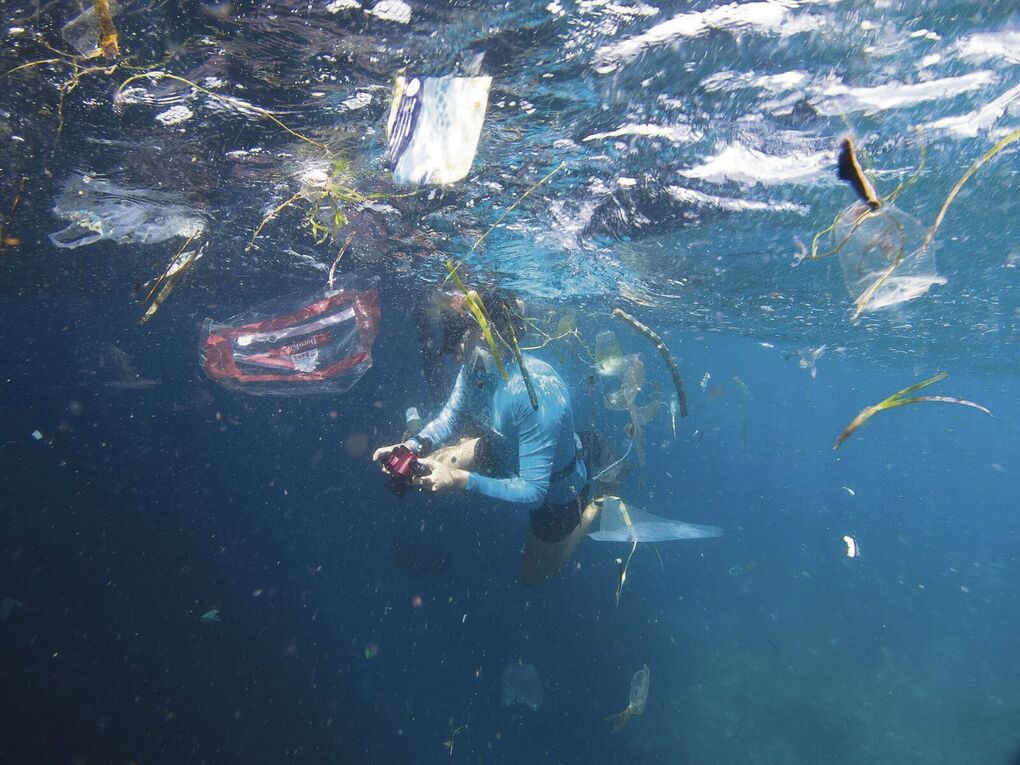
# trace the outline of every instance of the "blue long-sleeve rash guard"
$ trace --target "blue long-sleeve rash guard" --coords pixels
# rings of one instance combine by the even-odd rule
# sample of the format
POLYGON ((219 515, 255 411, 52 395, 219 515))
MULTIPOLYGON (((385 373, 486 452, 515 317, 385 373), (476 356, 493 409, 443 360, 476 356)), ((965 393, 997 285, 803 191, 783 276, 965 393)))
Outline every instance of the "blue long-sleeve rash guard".
POLYGON ((419 436, 428 438, 435 447, 445 443, 456 433, 462 417, 491 408, 491 426, 502 436, 518 443, 518 475, 508 478, 490 478, 470 471, 467 486, 468 490, 496 499, 515 503, 533 509, 545 504, 558 505, 574 501, 588 482, 583 460, 577 459, 573 470, 561 480, 551 483, 551 475, 563 471, 574 459, 580 445, 575 436, 569 391, 556 370, 541 360, 525 355, 524 360, 539 403, 537 411, 532 407, 520 369, 515 365, 509 369, 509 379, 504 381, 497 372, 485 370, 480 362, 472 372, 466 365, 461 368, 449 399, 438 416, 422 429, 419 436))

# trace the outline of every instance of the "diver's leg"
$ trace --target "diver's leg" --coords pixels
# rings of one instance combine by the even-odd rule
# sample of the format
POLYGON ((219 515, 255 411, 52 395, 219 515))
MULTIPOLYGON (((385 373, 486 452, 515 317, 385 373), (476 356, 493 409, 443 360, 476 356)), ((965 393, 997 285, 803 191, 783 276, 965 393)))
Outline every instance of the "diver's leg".
POLYGON ((523 584, 533 586, 545 583, 560 573, 573 556, 576 550, 600 512, 600 505, 591 501, 582 511, 578 525, 563 539, 556 542, 547 542, 537 537, 529 527, 521 561, 520 579, 523 584))

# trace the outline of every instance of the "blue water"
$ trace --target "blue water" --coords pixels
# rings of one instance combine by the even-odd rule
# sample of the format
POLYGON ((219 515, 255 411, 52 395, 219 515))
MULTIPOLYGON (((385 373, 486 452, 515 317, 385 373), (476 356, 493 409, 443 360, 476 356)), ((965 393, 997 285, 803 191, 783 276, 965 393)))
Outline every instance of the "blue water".
MULTIPOLYGON (((351 213, 357 238, 341 269, 376 275, 383 310, 372 370, 344 396, 253 397, 223 389, 203 376, 197 345, 204 318, 226 319, 268 299, 321 288, 340 243, 316 246, 296 209, 275 219, 250 253, 243 249, 263 214, 295 191, 293 179, 311 151, 259 118, 220 111, 166 82, 145 86, 165 100, 112 109, 113 92, 132 70, 88 74, 64 99, 65 127, 55 142, 57 92, 69 72, 52 66, 6 76, 0 97, 1 219, 27 177, 0 262, 0 459, 0 597, 18 601, 0 625, 0 759, 4 762, 201 762, 1014 763, 1020 755, 1019 451, 1016 143, 978 172, 950 209, 935 248, 942 284, 915 300, 850 321, 852 305, 835 261, 797 263, 792 253, 853 199, 832 177, 836 140, 852 131, 885 194, 915 170, 922 145, 911 128, 925 124, 926 170, 896 206, 929 225, 956 179, 984 150, 1019 127, 1016 98, 963 132, 937 123, 975 114, 1020 84, 1017 10, 1009 3, 758 3, 783 18, 775 29, 735 22, 712 3, 413 4, 408 25, 355 10, 331 11, 314 4, 128 5, 117 18, 129 65, 150 63, 267 108, 346 154, 357 187, 386 192, 382 135, 391 77, 400 67, 443 75, 483 50, 494 90, 472 175, 438 195, 351 213), (586 541, 561 577, 539 589, 517 583, 526 514, 465 496, 396 498, 363 449, 399 439, 408 405, 432 415, 442 402, 427 392, 412 306, 442 279, 446 254, 462 255, 508 204, 562 160, 567 169, 525 202, 470 260, 472 277, 515 287, 536 319, 575 310, 585 344, 609 328, 648 370, 644 395, 668 397, 672 381, 650 343, 609 314, 619 305, 658 330, 679 361, 691 410, 674 428, 665 409, 646 429, 647 464, 628 458, 624 498, 671 519, 722 526, 723 538, 638 546, 617 606, 619 545, 586 541), (178 192, 208 218, 208 252, 144 326, 141 285, 163 270, 183 240, 56 249, 47 237, 68 223, 50 210, 75 171, 96 172, 127 188, 178 192), (834 439, 861 408, 945 369, 951 376, 928 391, 976 401, 994 413, 924 403, 880 413, 833 452, 834 439), (536 665, 546 693, 541 710, 500 704, 502 670, 517 661, 536 665), (627 191, 675 186, 765 209, 645 204, 627 191), (615 736, 604 718, 626 707, 631 676, 645 664, 652 674, 646 711, 615 736), (612 193, 649 220, 612 237, 591 222, 612 193), (635 124, 694 131, 687 138, 584 138, 635 124), (612 50, 685 13, 671 37, 621 59, 612 50), (702 170, 736 144, 760 153, 715 178, 702 170), (195 116, 173 126, 153 119, 172 105, 187 105, 195 116), (923 100, 903 87, 963 77, 923 100), (785 72, 787 85, 735 86, 736 82, 785 72), (771 174, 763 156, 800 159, 771 174), (341 107, 356 92, 373 96, 367 108, 341 107), (844 534, 858 542, 860 557, 847 558, 844 534), (812 371, 801 362, 823 346, 812 371)), ((601 404, 613 381, 590 377, 580 345, 560 341, 538 351, 570 384, 579 429, 594 421, 619 452, 627 417, 601 404)), ((66 50, 58 31, 76 10, 11 3, 1 69, 51 56, 32 33, 66 50)))

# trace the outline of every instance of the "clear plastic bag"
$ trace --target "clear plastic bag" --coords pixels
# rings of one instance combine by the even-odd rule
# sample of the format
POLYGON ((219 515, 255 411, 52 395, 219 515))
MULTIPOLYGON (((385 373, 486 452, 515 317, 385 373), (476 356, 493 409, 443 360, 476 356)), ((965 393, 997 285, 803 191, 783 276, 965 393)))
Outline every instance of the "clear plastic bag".
POLYGON ((947 282, 937 271, 933 246, 918 255, 918 250, 924 237, 923 228, 918 221, 890 204, 873 211, 865 203, 857 203, 842 213, 833 231, 833 247, 837 250, 845 284, 851 299, 864 306, 863 310, 877 310, 894 306, 924 295, 931 286, 947 282))
POLYGON ((340 394, 350 389, 372 366, 371 349, 377 334, 380 315, 378 294, 374 286, 360 285, 353 279, 343 286, 266 303, 222 323, 207 319, 204 324, 201 351, 204 370, 210 378, 234 390, 259 395, 340 394))

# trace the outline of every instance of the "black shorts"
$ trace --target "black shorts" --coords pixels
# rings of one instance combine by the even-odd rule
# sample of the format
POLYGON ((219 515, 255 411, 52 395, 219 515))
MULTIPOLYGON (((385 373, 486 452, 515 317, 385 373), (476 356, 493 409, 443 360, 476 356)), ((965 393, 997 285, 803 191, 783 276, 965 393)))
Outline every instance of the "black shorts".
POLYGON ((537 538, 548 543, 555 543, 564 540, 579 525, 583 510, 588 504, 591 486, 591 477, 600 469, 605 457, 605 446, 600 436, 593 431, 585 431, 578 434, 583 448, 577 458, 583 460, 590 483, 585 486, 574 501, 559 505, 544 505, 530 513, 530 531, 537 538))

